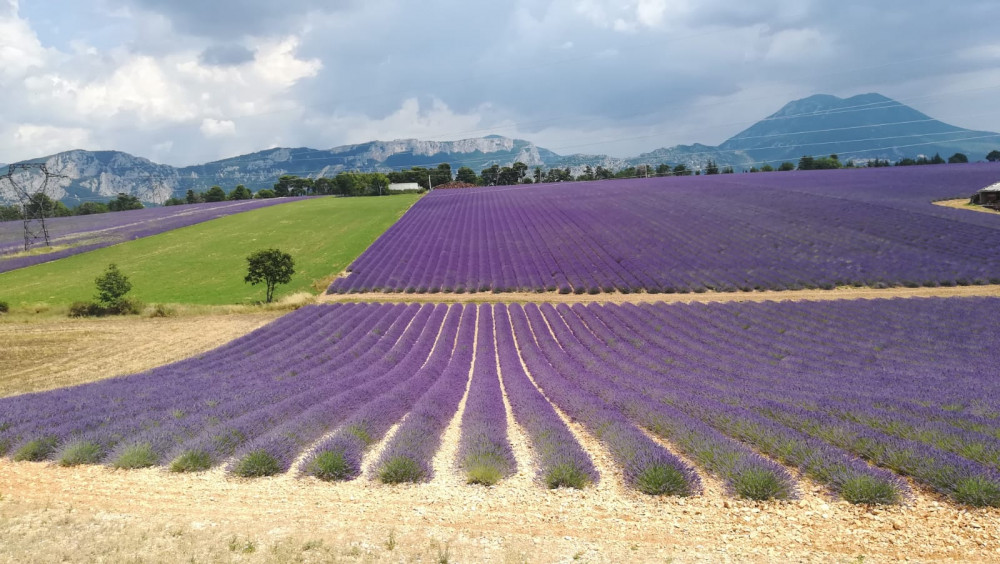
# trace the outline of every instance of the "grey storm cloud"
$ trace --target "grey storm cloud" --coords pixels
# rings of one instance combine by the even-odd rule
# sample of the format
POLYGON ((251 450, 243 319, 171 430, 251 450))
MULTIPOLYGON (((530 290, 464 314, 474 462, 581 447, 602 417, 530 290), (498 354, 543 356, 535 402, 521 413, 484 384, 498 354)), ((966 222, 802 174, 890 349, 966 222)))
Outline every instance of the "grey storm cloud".
POLYGON ((290 23, 300 21, 314 13, 331 13, 352 8, 357 2, 353 0, 318 1, 314 0, 284 0, 280 2, 268 0, 120 0, 123 4, 133 6, 159 14, 169 19, 178 30, 188 34, 211 37, 246 34, 255 35, 284 31, 290 23))
POLYGON ((200 55, 200 59, 204 64, 216 66, 221 66, 238 65, 247 62, 252 61, 254 57, 253 51, 241 45, 227 44, 215 44, 205 49, 200 55))
MULTIPOLYGON (((52 8, 22 1, 20 10, 46 44, 60 49, 75 92, 135 83, 132 77, 157 78, 148 63, 194 55, 216 82, 184 84, 175 80, 177 61, 163 62, 162 84, 192 117, 123 134, 120 128, 101 129, 103 123, 130 123, 129 107, 153 104, 142 97, 122 102, 117 112, 86 123, 68 108, 58 126, 82 128, 98 145, 152 154, 142 143, 190 163, 275 145, 330 147, 368 134, 391 138, 419 133, 437 139, 495 133, 524 136, 550 148, 588 144, 590 153, 608 151, 623 156, 678 143, 718 143, 791 100, 819 93, 847 96, 875 91, 911 104, 930 115, 966 127, 1000 130, 1000 118, 993 102, 1000 85, 1000 41, 996 37, 993 0, 969 0, 944 7, 928 0, 844 1, 833 5, 812 0, 762 0, 735 4, 727 0, 542 0, 406 2, 402 0, 274 1, 106 0, 107 14, 89 4, 50 0, 52 8), (269 90, 266 99, 228 102, 234 92, 253 91, 261 72, 272 83, 286 71, 297 77, 269 90), (98 54, 82 65, 73 57, 73 39, 98 46, 98 54), (419 101, 418 113, 401 113, 411 99, 419 101), (426 117, 440 105, 445 117, 426 117), (307 72, 290 59, 311 64, 307 72), (128 140, 129 146, 115 146, 115 139, 128 140)), ((46 121, 20 86, 0 95, 9 107, 34 108, 28 132, 46 121)), ((17 84, 45 85, 45 71, 17 84)))

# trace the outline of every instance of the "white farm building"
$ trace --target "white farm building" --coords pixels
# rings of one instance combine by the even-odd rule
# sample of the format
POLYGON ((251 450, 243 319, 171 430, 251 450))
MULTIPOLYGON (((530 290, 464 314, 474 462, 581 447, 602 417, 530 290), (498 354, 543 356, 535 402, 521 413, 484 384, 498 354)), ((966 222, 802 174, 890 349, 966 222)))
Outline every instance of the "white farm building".
POLYGON ((421 190, 421 186, 415 182, 411 182, 407 183, 391 183, 387 186, 389 191, 417 191, 421 190))

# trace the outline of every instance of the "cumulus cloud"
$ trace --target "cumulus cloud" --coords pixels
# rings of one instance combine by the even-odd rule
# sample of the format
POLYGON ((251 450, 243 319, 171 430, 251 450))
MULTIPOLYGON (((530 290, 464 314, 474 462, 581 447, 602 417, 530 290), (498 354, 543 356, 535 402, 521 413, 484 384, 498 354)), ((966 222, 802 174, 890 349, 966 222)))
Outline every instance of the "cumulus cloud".
POLYGON ((204 118, 202 122, 200 130, 205 137, 209 138, 235 135, 236 131, 236 124, 230 120, 219 120, 211 118, 204 118))
POLYGON ((6 85, 13 81, 26 75, 31 69, 40 68, 45 65, 47 54, 34 32, 26 22, 17 16, 18 4, 16 0, 7 0, 0 3, 0 85, 6 85))

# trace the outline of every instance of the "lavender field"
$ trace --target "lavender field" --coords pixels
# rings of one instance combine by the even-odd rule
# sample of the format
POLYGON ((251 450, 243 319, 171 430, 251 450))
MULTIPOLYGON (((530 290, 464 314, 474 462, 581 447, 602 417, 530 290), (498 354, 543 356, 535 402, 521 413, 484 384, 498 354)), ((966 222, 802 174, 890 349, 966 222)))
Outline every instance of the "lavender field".
POLYGON ((453 467, 471 483, 502 483, 521 464, 510 447, 507 410, 536 452, 530 473, 541 487, 586 487, 603 479, 593 464, 592 440, 608 452, 630 488, 651 495, 691 495, 700 492, 704 475, 721 480, 732 495, 754 499, 786 499, 798 496, 800 475, 826 487, 829 493, 855 503, 899 504, 912 495, 906 480, 967 506, 1000 506, 1000 334, 995 330, 1000 298, 925 299, 711 304, 575 305, 406 305, 346 304, 307 306, 210 353, 143 373, 48 392, 0 398, 0 453, 15 460, 49 460, 63 465, 103 464, 119 468, 159 466, 181 473, 223 466, 231 474, 250 477, 290 472, 329 480, 370 479, 390 483, 431 481, 444 430, 457 420, 461 435, 453 467), (587 434, 571 431, 563 418, 574 420, 587 434))
POLYGON ((0 273, 55 260, 123 242, 153 235, 233 214, 298 200, 303 198, 281 198, 219 202, 149 208, 119 212, 47 219, 46 224, 52 244, 58 250, 41 254, 20 255, 24 244, 22 221, 0 222, 0 273))
POLYGON ((933 200, 968 197, 977 190, 1000 180, 1000 166, 992 163, 978 164, 678 177, 541 185, 503 186, 469 190, 444 190, 427 195, 349 267, 350 275, 331 284, 329 293, 378 292, 462 292, 557 291, 562 293, 750 291, 853 286, 931 286, 1000 283, 1000 218, 932 205, 933 200))

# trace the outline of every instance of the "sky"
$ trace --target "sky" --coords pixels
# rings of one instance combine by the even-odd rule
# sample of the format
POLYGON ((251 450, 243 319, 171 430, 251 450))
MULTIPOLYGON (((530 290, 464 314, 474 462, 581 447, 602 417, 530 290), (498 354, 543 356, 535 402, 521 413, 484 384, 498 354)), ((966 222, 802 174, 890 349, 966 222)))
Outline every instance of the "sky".
POLYGON ((953 125, 1000 132, 1000 45, 994 1, 850 0, 835 3, 810 0, 530 0, 283 0, 0 0, 0 162, 14 162, 73 149, 118 150, 173 166, 197 164, 275 147, 326 148, 369 141, 412 138, 446 141, 494 134, 525 139, 561 154, 596 153, 625 157, 679 144, 702 143, 716 145, 794 100, 821 93, 844 97, 876 91, 953 125))

